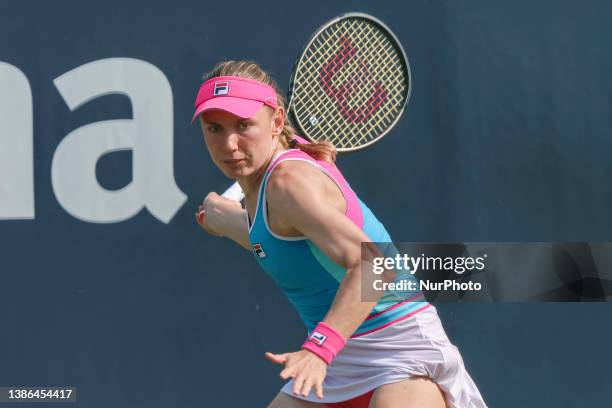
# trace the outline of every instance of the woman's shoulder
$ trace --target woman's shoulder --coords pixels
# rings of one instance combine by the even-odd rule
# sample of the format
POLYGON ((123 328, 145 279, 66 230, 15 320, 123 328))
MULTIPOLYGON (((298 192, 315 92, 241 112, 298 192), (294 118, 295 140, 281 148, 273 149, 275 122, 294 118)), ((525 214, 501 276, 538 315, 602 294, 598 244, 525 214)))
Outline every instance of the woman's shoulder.
POLYGON ((266 189, 267 200, 276 208, 281 207, 290 213, 296 211, 298 207, 329 206, 333 206, 344 212, 346 208, 344 196, 335 183, 319 168, 308 162, 291 160, 280 163, 277 168, 270 176, 266 189))
POLYGON ((285 189, 291 185, 295 186, 306 187, 313 184, 314 181, 320 177, 321 171, 314 163, 307 160, 283 160, 277 164, 268 176, 267 189, 285 189))

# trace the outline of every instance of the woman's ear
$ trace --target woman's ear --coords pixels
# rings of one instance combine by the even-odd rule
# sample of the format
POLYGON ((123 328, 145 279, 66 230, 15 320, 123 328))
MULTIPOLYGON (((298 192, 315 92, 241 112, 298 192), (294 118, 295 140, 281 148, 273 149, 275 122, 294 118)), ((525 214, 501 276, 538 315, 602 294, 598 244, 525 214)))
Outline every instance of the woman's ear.
POLYGON ((279 106, 274 112, 274 113, 272 117, 272 134, 276 136, 280 135, 284 127, 285 119, 285 113, 284 108, 279 106))

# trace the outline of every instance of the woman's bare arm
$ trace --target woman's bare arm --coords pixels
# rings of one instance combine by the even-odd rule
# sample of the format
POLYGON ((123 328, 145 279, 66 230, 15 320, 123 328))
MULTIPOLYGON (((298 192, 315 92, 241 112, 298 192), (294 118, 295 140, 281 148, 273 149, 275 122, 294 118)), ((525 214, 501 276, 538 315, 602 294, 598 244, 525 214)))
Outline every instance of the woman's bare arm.
MULTIPOLYGON (((333 183, 328 177, 310 164, 298 162, 285 162, 280 165, 270 177, 268 184, 267 197, 270 210, 282 223, 298 230, 307 237, 335 262, 347 270, 330 309, 323 320, 348 338, 349 338, 369 315, 377 301, 362 301, 361 290, 361 272, 362 264, 361 243, 370 241, 367 235, 350 220, 337 206, 330 204, 330 198, 325 183, 333 183)), ((378 248, 370 245, 369 250, 376 253, 378 248)))

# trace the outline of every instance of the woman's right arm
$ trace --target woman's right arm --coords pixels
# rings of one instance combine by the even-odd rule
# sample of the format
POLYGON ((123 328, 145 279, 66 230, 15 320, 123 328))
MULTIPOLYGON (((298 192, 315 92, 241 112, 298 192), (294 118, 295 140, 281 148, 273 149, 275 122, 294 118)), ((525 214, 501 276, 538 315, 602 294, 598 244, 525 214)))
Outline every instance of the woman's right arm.
POLYGON ((206 231, 212 235, 227 237, 246 249, 251 250, 248 234, 248 228, 246 218, 246 210, 237 202, 221 196, 214 192, 210 192, 205 198, 197 213, 195 215, 197 223, 206 231), (198 216, 201 211, 205 212, 203 216, 198 216))

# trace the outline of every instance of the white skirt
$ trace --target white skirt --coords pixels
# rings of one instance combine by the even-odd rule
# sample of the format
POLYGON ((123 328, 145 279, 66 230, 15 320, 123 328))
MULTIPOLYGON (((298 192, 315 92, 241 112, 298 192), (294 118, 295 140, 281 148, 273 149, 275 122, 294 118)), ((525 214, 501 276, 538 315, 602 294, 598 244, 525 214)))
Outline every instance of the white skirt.
POLYGON ((463 361, 457 348, 451 344, 441 324, 435 307, 431 306, 415 315, 377 331, 355 338, 349 339, 345 347, 330 364, 323 386, 324 398, 320 400, 312 391, 307 397, 297 396, 292 394, 293 379, 285 384, 281 391, 297 398, 318 403, 329 403, 346 401, 364 394, 385 384, 401 381, 414 376, 425 376, 431 378, 444 391, 448 404, 453 408, 487 408, 477 387, 465 369, 463 361))

